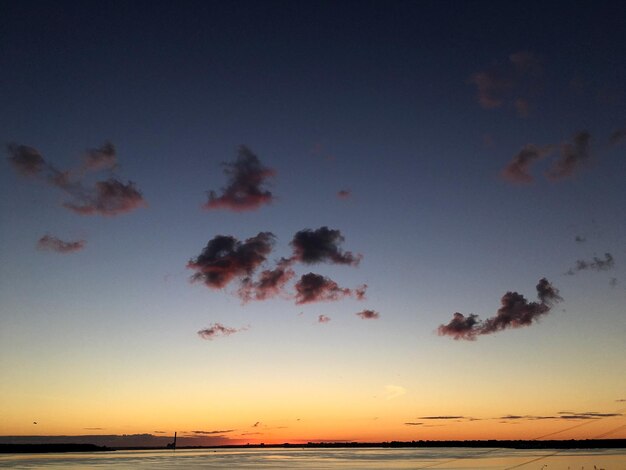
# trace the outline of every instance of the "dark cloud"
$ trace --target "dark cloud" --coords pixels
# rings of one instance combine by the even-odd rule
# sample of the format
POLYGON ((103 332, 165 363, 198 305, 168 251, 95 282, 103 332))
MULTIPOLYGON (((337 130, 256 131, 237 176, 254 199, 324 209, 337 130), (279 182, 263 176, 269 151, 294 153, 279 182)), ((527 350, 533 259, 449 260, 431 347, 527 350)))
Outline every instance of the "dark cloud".
POLYGON ((622 129, 615 130, 611 135, 609 141, 611 145, 617 145, 625 141, 626 141, 626 128, 622 128, 622 129))
POLYGON ((419 422, 405 422, 404 425, 413 426, 420 426, 424 424, 420 422, 419 422))
POLYGON ((578 235, 576 235, 575 238, 575 242, 580 243, 584 243, 586 240, 586 238, 582 236, 578 235))
POLYGON ((448 420, 463 419, 467 419, 467 418, 463 416, 446 415, 442 415, 440 416, 429 416, 419 417, 416 419, 423 420, 448 420))
POLYGON ((470 76, 469 81, 477 87, 477 97, 480 105, 486 109, 492 109, 504 107, 514 108, 520 116, 525 117, 529 115, 531 107, 530 99, 535 95, 540 85, 540 80, 543 73, 543 68, 537 57, 528 52, 518 52, 510 55, 507 63, 495 65, 486 70, 477 72, 470 76))
POLYGON ((206 209, 225 209, 237 211, 257 210, 261 205, 271 203, 274 199, 272 193, 262 187, 267 179, 275 175, 275 171, 262 165, 257 156, 246 145, 240 145, 238 149, 237 159, 233 163, 224 162, 224 172, 229 178, 228 185, 222 189, 222 193, 219 197, 214 190, 208 191, 208 201, 202 206, 206 209))
POLYGON ((244 331, 248 328, 235 328, 227 327, 219 323, 215 323, 210 326, 202 330, 198 331, 198 335, 202 338, 207 340, 211 340, 217 337, 222 336, 228 336, 236 333, 242 331, 244 331))
POLYGON ((83 170, 88 171, 97 171, 105 169, 114 169, 117 165, 117 160, 116 151, 114 145, 109 142, 105 142, 100 148, 88 150, 85 155, 83 165, 83 170))
POLYGON ((337 196, 341 199, 348 199, 351 195, 351 191, 349 190, 343 189, 339 191, 338 190, 337 196))
POLYGON ((323 262, 328 262, 337 264, 358 265, 362 256, 342 251, 339 246, 344 240, 344 238, 339 230, 333 230, 325 226, 315 230, 307 229, 297 232, 290 244, 294 250, 294 259, 306 264, 311 264, 323 262))
POLYGON ((558 414, 560 419, 582 419, 580 420, 589 419, 598 419, 610 417, 617 417, 624 416, 620 413, 609 413, 587 412, 580 413, 572 412, 559 412, 558 414))
POLYGON ((373 319, 377 319, 381 316, 378 312, 371 310, 364 310, 355 314, 364 320, 373 319))
POLYGON ((610 270, 614 268, 615 264, 613 256, 609 253, 605 253, 605 258, 603 259, 594 256, 592 261, 582 260, 577 260, 574 267, 569 269, 566 273, 568 275, 573 275, 580 271, 586 270, 599 271, 605 271, 610 270))
POLYGON ((43 250, 54 251, 60 253, 70 253, 82 250, 85 245, 85 240, 69 241, 64 241, 54 236, 46 234, 39 239, 37 245, 38 249, 43 250))
POLYGON ((34 176, 39 174, 48 166, 39 151, 34 148, 28 146, 11 143, 7 147, 10 162, 17 171, 23 175, 30 176, 34 176))
POLYGON ((258 421, 256 422, 251 426, 254 427, 258 427, 262 424, 260 423, 262 422, 258 421))
POLYGON ((322 314, 318 316, 318 323, 327 323, 331 321, 331 318, 325 315, 322 314))
POLYGON ((290 267, 290 260, 282 258, 277 264, 277 268, 262 271, 256 280, 251 277, 247 277, 242 280, 238 293, 239 297, 245 302, 253 300, 264 300, 284 293, 286 284, 296 275, 290 267))
POLYGON ((198 271, 192 275, 192 281, 202 281, 206 286, 217 289, 225 287, 229 282, 236 278, 245 279, 251 277, 256 269, 266 260, 267 255, 271 252, 275 237, 271 232, 261 232, 255 236, 241 242, 231 236, 219 235, 210 240, 199 256, 195 259, 190 260, 186 267, 198 271))
POLYGON ((230 429, 228 430, 214 430, 210 431, 196 430, 190 432, 194 434, 207 435, 213 435, 233 432, 236 430, 230 429))
POLYGON ((575 133, 571 142, 563 143, 560 148, 560 157, 553 166, 547 173, 548 179, 555 181, 567 178, 572 176, 588 161, 590 154, 590 146, 591 136, 589 132, 583 130, 575 133))
POLYGON ((339 287, 337 283, 329 278, 318 274, 309 273, 302 276, 295 285, 296 293, 296 304, 302 304, 323 301, 335 301, 348 296, 352 295, 352 289, 339 287))
POLYGON ((510 328, 517 328, 529 326, 541 316, 549 313, 554 304, 562 300, 557 290, 543 277, 536 286, 538 302, 530 302, 522 295, 516 292, 507 292, 501 299, 501 306, 496 315, 483 321, 479 320, 477 315, 473 314, 466 316, 460 313, 455 313, 452 320, 446 325, 439 325, 438 334, 442 336, 450 336, 454 339, 475 340, 478 335, 490 334, 510 328))
POLYGON ((618 400, 614 400, 617 402, 626 402, 626 399, 616 399, 618 400))
POLYGON ((114 178, 96 182, 94 191, 84 191, 76 192, 72 191, 77 200, 76 202, 65 202, 63 206, 81 215, 95 215, 114 216, 123 213, 129 212, 135 209, 146 205, 144 198, 131 181, 125 184, 114 178))
POLYGON ((618 284, 618 279, 614 277, 612 277, 609 281, 609 283, 610 287, 615 288, 618 284))
POLYGON ((533 182, 533 178, 530 172, 530 168, 532 164, 548 155, 552 152, 552 147, 550 146, 539 147, 532 144, 527 144, 511 161, 502 171, 501 175, 506 180, 513 183, 525 184, 533 182))

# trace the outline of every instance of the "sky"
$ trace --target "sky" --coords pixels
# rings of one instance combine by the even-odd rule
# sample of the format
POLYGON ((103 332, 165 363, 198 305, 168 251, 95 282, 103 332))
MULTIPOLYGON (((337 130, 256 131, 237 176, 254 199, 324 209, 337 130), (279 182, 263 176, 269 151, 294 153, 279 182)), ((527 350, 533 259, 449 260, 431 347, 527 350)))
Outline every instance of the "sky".
POLYGON ((132 436, 142 442, 162 442, 177 432, 185 443, 208 444, 451 439, 626 438, 626 219, 624 215, 626 164, 626 3, 618 1, 546 2, 428 1, 35 2, 1 0, 0 31, 0 258, 0 436, 132 436))

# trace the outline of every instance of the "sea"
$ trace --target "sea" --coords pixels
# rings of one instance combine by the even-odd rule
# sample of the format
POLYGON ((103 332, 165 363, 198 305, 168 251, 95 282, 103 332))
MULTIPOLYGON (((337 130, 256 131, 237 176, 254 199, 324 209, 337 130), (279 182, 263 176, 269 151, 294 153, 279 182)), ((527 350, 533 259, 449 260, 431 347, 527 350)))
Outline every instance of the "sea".
POLYGON ((0 454, 0 468, 37 469, 98 469, 102 468, 123 469, 317 469, 409 469, 468 470, 472 469, 509 470, 517 469, 538 470, 626 470, 626 449, 568 450, 539 450, 440 448, 361 448, 305 449, 289 448, 247 449, 238 449, 125 450, 110 452, 30 454, 0 454))

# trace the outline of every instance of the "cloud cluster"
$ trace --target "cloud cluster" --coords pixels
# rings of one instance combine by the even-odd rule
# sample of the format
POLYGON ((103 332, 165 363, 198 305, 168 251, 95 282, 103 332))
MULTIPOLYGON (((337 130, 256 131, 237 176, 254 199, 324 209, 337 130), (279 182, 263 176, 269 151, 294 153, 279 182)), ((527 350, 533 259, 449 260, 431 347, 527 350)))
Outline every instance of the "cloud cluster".
POLYGON ((210 240, 198 257, 189 261, 187 267, 196 271, 191 277, 192 281, 200 281, 210 288, 221 289, 235 281, 239 284, 236 293, 244 303, 254 300, 261 301, 278 296, 295 299, 297 305, 323 301, 335 301, 347 297, 364 300, 367 287, 365 284, 354 288, 344 288, 328 277, 310 272, 301 276, 293 286, 293 295, 289 290, 289 282, 297 276, 294 270, 296 263, 309 264, 325 262, 333 264, 357 265, 362 256, 344 252, 339 246, 344 239, 340 231, 322 227, 316 230, 307 229, 297 232, 290 244, 294 250, 290 258, 281 258, 272 268, 262 269, 274 245, 275 237, 271 232, 263 232, 242 242, 231 236, 219 235, 210 240))
POLYGON ((508 292, 501 297, 501 305, 495 316, 482 321, 474 314, 465 315, 457 312, 449 323, 438 327, 438 334, 442 336, 449 336, 456 340, 475 340, 477 336, 495 333, 505 329, 525 327, 530 325, 543 315, 547 314, 555 304, 562 300, 556 288, 543 277, 536 286, 538 302, 530 302, 522 295, 516 292, 508 292))
POLYGON ((568 275, 575 275, 577 272, 585 270, 600 271, 605 271, 613 269, 615 265, 614 259, 612 255, 608 252, 604 254, 604 259, 599 258, 594 256, 592 261, 582 260, 577 260, 575 266, 569 269, 566 273, 568 275))
POLYGON ((497 64, 486 70, 477 72, 470 76, 469 82, 476 86, 478 102, 484 109, 492 109, 504 107, 510 107, 515 109, 519 116, 525 117, 529 115, 531 107, 531 100, 540 88, 543 71, 543 67, 539 59, 531 53, 522 51, 510 55, 506 63, 497 64))
POLYGON ((39 239, 37 243, 37 249, 51 251, 64 254, 76 252, 82 250, 85 245, 85 240, 69 241, 64 241, 52 235, 46 234, 39 239))
POLYGON ((322 314, 318 316, 318 323, 327 323, 331 321, 331 318, 325 315, 322 314))
POLYGON ((381 316, 379 313, 373 310, 367 310, 367 309, 357 313, 355 314, 364 320, 377 319, 381 316))
POLYGON ((198 330, 198 334, 202 339, 211 340, 215 339, 216 337, 227 336, 237 333, 241 331, 244 331, 248 328, 237 328, 227 327, 219 323, 214 323, 206 328, 199 331, 198 330))
POLYGON ((114 169, 117 165, 117 158, 115 148, 109 141, 99 148, 87 150, 81 166, 76 169, 61 171, 45 160, 38 150, 28 146, 13 144, 8 145, 9 160, 16 171, 25 176, 34 177, 63 191, 70 199, 63 203, 64 207, 80 215, 94 215, 113 216, 132 211, 145 205, 145 201, 142 195, 133 182, 124 183, 114 177, 110 177, 106 180, 98 181, 92 186, 86 185, 84 179, 86 173, 114 169))
POLYGON ((274 170, 263 166, 257 156, 245 145, 239 146, 236 160, 231 163, 227 162, 223 163, 225 173, 229 179, 227 186, 222 189, 222 194, 218 196, 214 190, 208 191, 208 200, 203 206, 206 210, 219 209, 225 209, 235 211, 241 211, 256 210, 264 204, 269 204, 275 199, 270 191, 262 188, 267 179, 276 175, 274 170))
POLYGON ((591 134, 585 130, 574 133, 570 142, 562 142, 559 146, 555 145, 537 146, 533 144, 527 144, 512 159, 504 168, 501 173, 502 178, 512 183, 521 184, 527 184, 533 182, 533 177, 531 173, 531 167, 537 162, 549 156, 558 148, 559 156, 545 174, 546 179, 553 182, 573 177, 590 159, 591 152, 590 148, 591 134))

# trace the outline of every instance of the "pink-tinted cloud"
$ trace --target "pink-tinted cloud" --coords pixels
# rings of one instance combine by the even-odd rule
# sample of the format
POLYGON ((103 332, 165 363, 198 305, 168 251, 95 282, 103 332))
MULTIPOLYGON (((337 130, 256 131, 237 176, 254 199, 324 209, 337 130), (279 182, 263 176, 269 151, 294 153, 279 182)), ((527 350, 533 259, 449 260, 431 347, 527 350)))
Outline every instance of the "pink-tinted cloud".
POLYGON ((331 321, 331 318, 325 315, 322 314, 318 316, 318 323, 327 323, 331 321))
POLYGON ((580 131, 574 134, 572 143, 568 142, 562 144, 560 150, 560 157, 546 175, 550 180, 555 181, 571 177, 589 160, 590 154, 590 144, 591 136, 589 132, 585 131, 580 131))
POLYGON ((262 165, 257 157, 245 144, 238 147, 238 154, 236 160, 231 163, 224 163, 224 172, 229 178, 228 185, 222 189, 222 194, 218 196, 216 192, 212 190, 208 192, 208 200, 203 206, 206 210, 217 209, 224 209, 238 211, 256 210, 264 204, 269 204, 275 199, 270 191, 262 188, 267 179, 275 175, 275 171, 262 165))
POLYGON ((341 199, 347 199, 351 197, 351 191, 346 189, 343 189, 337 192, 337 197, 341 199))
POLYGON ((85 155, 82 167, 84 171, 99 171, 105 169, 114 169, 117 165, 117 159, 115 147, 111 142, 105 142, 100 148, 88 150, 85 155))
POLYGON ((610 270, 614 268, 615 264, 613 256, 609 253, 605 253, 604 259, 602 259, 594 256, 592 261, 582 260, 577 260, 575 267, 569 269, 566 273, 568 275, 573 275, 580 271, 586 270, 599 271, 605 271, 610 270))
POLYGON ((313 264, 323 262, 327 262, 337 264, 358 265, 362 257, 361 255, 355 255, 350 251, 345 252, 340 248, 340 244, 344 241, 344 238, 339 230, 334 230, 324 226, 316 230, 306 229, 300 231, 295 234, 293 239, 290 243, 294 251, 293 259, 306 264, 313 264))
POLYGON ((474 340, 480 335, 490 334, 510 328, 518 328, 528 326, 535 322, 538 318, 548 313, 554 305, 562 300, 557 290, 543 277, 536 286, 538 302, 530 302, 517 292, 507 292, 501 299, 501 306, 495 316, 482 321, 474 313, 466 316, 458 312, 454 314, 452 319, 448 324, 439 326, 438 335, 449 336, 456 340, 474 340))
POLYGON ((533 178, 530 172, 530 168, 532 164, 550 154, 552 150, 552 146, 538 147, 532 144, 527 144, 511 161, 503 170, 501 174, 504 179, 513 183, 524 184, 533 182, 533 178))
POLYGON ((317 274, 309 273, 301 276, 300 280, 295 285, 296 293, 296 304, 302 304, 323 301, 335 301, 348 296, 352 295, 351 289, 339 287, 337 283, 327 277, 317 274))
POLYGON ((53 251, 64 254, 71 253, 79 251, 83 249, 85 245, 85 240, 69 241, 64 241, 54 236, 46 234, 39 239, 37 245, 38 249, 42 250, 53 251))
POLYGON ((245 242, 241 242, 231 236, 219 235, 210 240, 199 256, 195 259, 190 260, 187 267, 196 271, 192 276, 192 281, 201 281, 208 287, 218 289, 224 287, 235 278, 243 280, 252 276, 257 268, 266 260, 267 256, 272 250, 275 237, 271 232, 261 232, 254 237, 248 238, 245 242))
POLYGON ((76 202, 65 202, 63 206, 80 215, 94 215, 113 216, 129 212, 146 205, 146 203, 141 193, 131 181, 125 184, 114 178, 107 179, 109 180, 96 182, 94 191, 83 191, 75 194, 76 202))
POLYGON ((541 85, 541 77, 543 73, 543 67, 537 57, 528 52, 518 52, 510 55, 507 63, 495 65, 486 70, 477 72, 470 76, 469 82, 476 86, 478 102, 484 109, 493 109, 503 107, 511 107, 522 117, 528 116, 531 109, 530 99, 535 96, 541 85))
POLYGON ((379 313, 373 310, 364 310, 355 314, 364 320, 377 319, 381 316, 380 315, 379 313))
POLYGON ((46 168, 47 164, 37 149, 28 146, 13 144, 14 143, 7 145, 7 150, 10 156, 8 158, 13 167, 21 174, 27 176, 34 176, 39 174, 46 168))
POLYGON ((242 280, 238 293, 239 297, 245 302, 253 300, 265 300, 285 293, 286 289, 286 285, 295 275, 294 271, 290 268, 290 260, 282 259, 277 264, 276 268, 262 271, 256 280, 251 277, 247 277, 242 280))
POLYGON ((244 331, 248 328, 237 328, 227 327, 219 323, 214 323, 206 328, 199 331, 198 330, 198 334, 202 339, 211 340, 215 339, 217 337, 228 336, 237 333, 241 331, 244 331))

